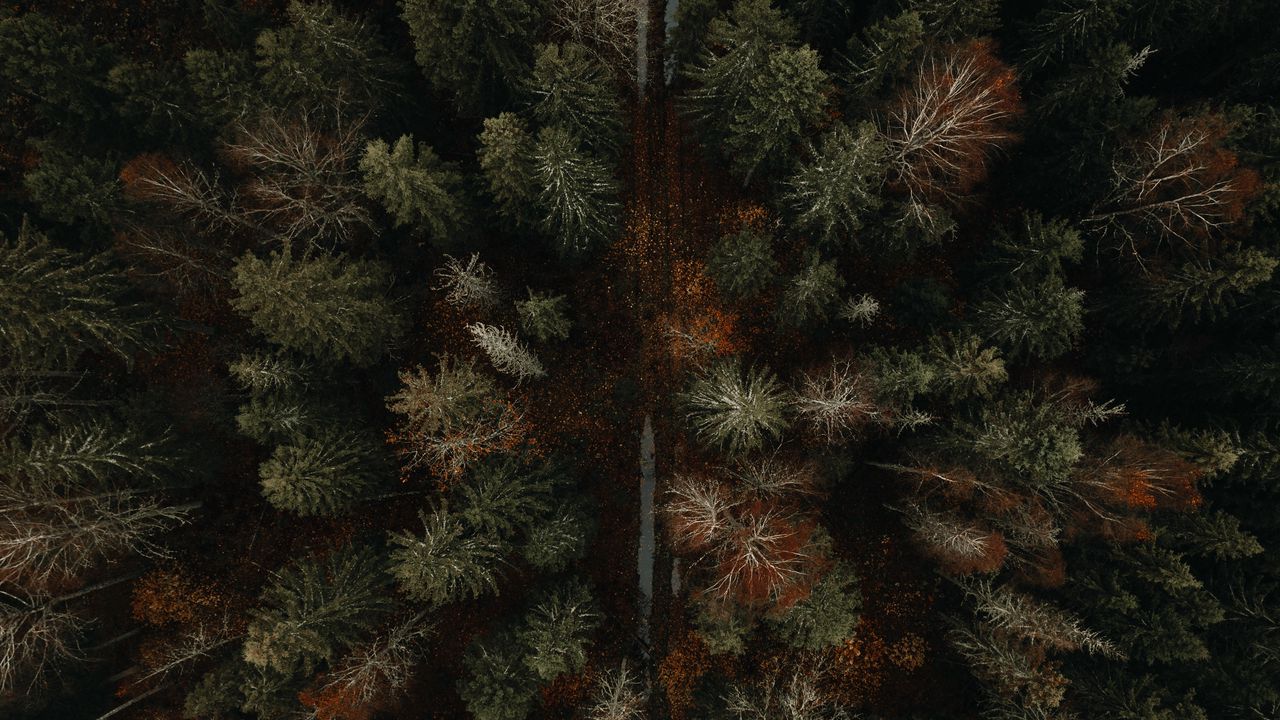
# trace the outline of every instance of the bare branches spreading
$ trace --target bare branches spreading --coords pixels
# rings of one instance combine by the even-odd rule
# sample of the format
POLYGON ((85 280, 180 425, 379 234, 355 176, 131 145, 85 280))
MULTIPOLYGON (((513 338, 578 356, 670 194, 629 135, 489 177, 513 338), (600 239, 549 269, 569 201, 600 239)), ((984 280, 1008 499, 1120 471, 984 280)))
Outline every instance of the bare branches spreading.
POLYGON ((647 10, 647 6, 635 0, 553 0, 551 11, 552 24, 557 35, 591 49, 601 61, 616 70, 634 71, 635 29, 639 14, 647 10))
POLYGON ((986 176, 988 155, 1016 139, 1009 126, 1020 112, 1019 97, 1012 70, 997 61, 988 42, 977 41, 928 55, 917 69, 914 79, 889 109, 884 124, 893 179, 907 194, 909 205, 924 208, 933 202, 955 203, 986 176))
POLYGON ((60 606, 52 598, 37 596, 18 597, 0 590, 0 694, 6 694, 24 685, 28 691, 37 685, 61 663, 82 657, 78 640, 87 624, 82 618, 60 606))
POLYGON ((433 627, 423 621, 423 616, 419 614, 393 626, 370 642, 358 647, 327 675, 325 684, 320 691, 320 695, 335 695, 358 705, 366 705, 392 691, 401 691, 406 687, 415 666, 424 655, 423 641, 433 633, 433 627))
POLYGON ((617 669, 605 672, 601 677, 595 689, 593 703, 587 713, 588 720, 642 720, 647 717, 648 692, 641 685, 642 679, 632 672, 625 659, 617 669))
POLYGON ((539 360, 518 338, 515 334, 503 328, 482 323, 472 323, 466 327, 472 337, 473 344, 483 350, 498 371, 513 376, 520 382, 529 378, 539 378, 545 376, 546 372, 539 360))
POLYGON ((440 282, 436 289, 447 291, 446 298, 449 303, 460 308, 491 307, 497 303, 499 294, 493 278, 493 272, 488 265, 480 261, 478 253, 472 253, 465 263, 450 255, 445 255, 445 264, 434 272, 440 282))
POLYGON ((1221 145, 1230 127, 1221 117, 1207 115, 1187 118, 1164 117, 1148 136, 1119 151, 1112 166, 1113 188, 1085 222, 1115 241, 1117 250, 1135 255, 1141 262, 1164 243, 1176 243, 1193 248, 1243 217, 1244 206, 1259 190, 1257 174, 1239 167, 1236 155, 1221 145))

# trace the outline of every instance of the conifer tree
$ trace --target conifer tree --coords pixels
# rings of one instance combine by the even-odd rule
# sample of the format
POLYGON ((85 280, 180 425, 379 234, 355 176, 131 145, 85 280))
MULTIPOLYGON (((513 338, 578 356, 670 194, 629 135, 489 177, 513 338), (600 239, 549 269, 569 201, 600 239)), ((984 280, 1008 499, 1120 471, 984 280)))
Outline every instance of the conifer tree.
POLYGON ((291 511, 303 516, 330 516, 340 514, 376 485, 386 473, 387 468, 381 444, 364 433, 330 429, 314 437, 300 437, 289 444, 278 446, 267 461, 260 466, 259 472, 263 494, 269 503, 278 509, 291 511))
POLYGON ((458 682, 459 692, 469 711, 477 720, 524 720, 529 714, 537 695, 537 679, 524 661, 524 649, 511 633, 505 632, 492 637, 476 640, 468 649, 463 660, 465 675, 458 682))
POLYGON ((846 79, 851 89, 851 104, 855 107, 871 105, 903 79, 916 61, 925 41, 924 26, 919 14, 908 10, 898 15, 882 18, 866 28, 861 37, 855 36, 848 41, 852 67, 846 79))
POLYGON ((530 289, 526 300, 516 302, 516 309, 523 330, 541 342, 567 339, 572 324, 568 316, 568 303, 565 295, 552 295, 548 293, 536 292, 530 289))
POLYGON ((503 328, 482 323, 472 323, 466 327, 472 338, 472 342, 485 353, 498 371, 515 377, 518 382, 530 378, 544 377, 547 373, 538 358, 512 333, 503 328))
POLYGON ((467 482, 461 483, 456 487, 458 514, 467 525, 478 532, 506 540, 512 538, 523 529, 541 523, 554 509, 554 489, 561 479, 558 468, 553 465, 526 466, 509 457, 489 461, 478 465, 467 482))
POLYGON ((233 307, 250 319, 256 330, 272 342, 328 363, 348 361, 358 365, 369 365, 376 361, 403 330, 403 320, 386 293, 389 280, 387 268, 377 262, 322 255, 296 257, 287 249, 283 252, 273 252, 267 261, 248 253, 236 262, 233 284, 240 295, 232 301, 233 307))
POLYGON ((423 233, 434 242, 441 245, 456 243, 466 223, 466 215, 461 198, 462 175, 453 167, 441 161, 426 143, 420 142, 415 146, 412 135, 403 135, 390 147, 385 140, 375 140, 368 144, 360 161, 367 195, 382 204, 391 215, 397 227, 408 225, 423 233))
POLYGON ((681 398, 686 410, 686 416, 699 437, 708 444, 719 446, 732 454, 761 448, 767 440, 777 439, 787 425, 785 410, 787 401, 784 390, 770 371, 759 367, 748 368, 745 372, 737 359, 718 363, 705 373, 697 377, 681 398))
POLYGON ((772 244, 768 235, 747 227, 735 234, 723 236, 715 245, 707 262, 707 270, 723 295, 734 300, 745 299, 767 288, 773 281, 778 265, 773 256, 772 244))
POLYGON ((300 559, 275 575, 272 582, 262 593, 260 606, 252 611, 243 656, 250 665, 286 675, 310 674, 320 661, 333 662, 341 651, 353 645, 377 624, 391 603, 384 593, 387 580, 377 556, 370 549, 347 546, 323 558, 300 559))
POLYGON ((549 572, 559 572, 586 555, 589 536, 588 529, 589 522, 585 514, 578 508, 567 508, 528 528, 528 535, 521 550, 524 559, 538 569, 549 572))
POLYGON ((537 194, 534 161, 535 142, 523 120, 513 113, 505 112, 495 117, 486 119, 479 140, 478 160, 490 195, 497 201, 499 210, 505 218, 524 224, 533 222, 534 213, 533 208, 537 194))
POLYGON ((803 164, 788 182, 788 190, 784 197, 797 214, 796 220, 798 227, 815 232, 820 239, 829 244, 856 240, 855 234, 863 227, 864 218, 881 206, 880 187, 883 181, 885 147, 878 132, 870 123, 863 123, 853 130, 842 124, 836 125, 823 136, 820 144, 811 154, 811 159, 803 164))
POLYGON ((784 288, 778 311, 778 319, 783 324, 797 327, 827 318, 845 284, 833 260, 824 260, 817 251, 812 249, 807 252, 797 273, 788 280, 784 288))
POLYGON ((522 625, 517 632, 517 637, 527 650, 524 660, 526 666, 541 680, 549 681, 564 673, 580 672, 587 660, 586 649, 588 637, 600 623, 600 617, 587 585, 575 581, 558 587, 543 595, 526 614, 522 625))
POLYGON ((560 45, 543 45, 537 49, 533 72, 529 82, 529 92, 533 99, 532 114, 538 125, 562 127, 601 156, 609 156, 616 152, 621 142, 622 128, 622 111, 612 73, 583 46, 573 42, 560 45))
POLYGON ((85 133, 103 120, 104 110, 110 107, 105 80, 114 58, 109 46, 93 41, 80 25, 60 23, 40 12, 25 12, 0 18, 0 78, 8 90, 28 99, 38 114, 49 124, 85 133))
POLYGON ((120 188, 116 176, 117 168, 114 162, 84 156, 64 149, 50 142, 42 142, 37 146, 40 152, 40 164, 23 176, 24 188, 40 209, 41 216, 64 224, 87 223, 106 226, 120 207, 120 188))
POLYGON ((860 619, 861 594, 857 586, 858 577, 847 564, 839 563, 819 579, 810 595, 789 608, 779 618, 769 620, 774 629, 789 646, 804 650, 818 650, 840 644, 852 636, 860 619))
POLYGON ((392 533, 388 540, 394 548, 390 557, 390 571, 404 593, 414 600, 435 607, 467 599, 476 599, 488 593, 497 593, 497 566, 502 545, 491 535, 469 531, 460 517, 439 508, 430 513, 419 513, 424 528, 421 536, 405 532, 392 533))
POLYGON ((1052 275, 1039 282, 1020 282, 1005 291, 989 292, 975 304, 973 311, 976 328, 983 336, 999 345, 1015 356, 1028 356, 1044 359, 1053 359, 1071 350, 1083 329, 1083 291, 1065 286, 1059 276, 1052 275))
POLYGON ((1269 280, 1280 260, 1256 248, 1243 248, 1203 262, 1191 261, 1174 270, 1165 272, 1157 271, 1144 275, 1131 292, 1121 294, 1118 304, 1119 314, 1135 325, 1144 326, 1160 324, 1176 329, 1183 321, 1199 322, 1223 317, 1255 289, 1269 280))
POLYGON ((555 239, 558 250, 566 255, 580 254, 613 240, 618 207, 617 198, 618 186, 612 171, 606 162, 585 152, 576 138, 561 126, 546 127, 540 132, 532 157, 532 166, 537 188, 542 230, 555 239))

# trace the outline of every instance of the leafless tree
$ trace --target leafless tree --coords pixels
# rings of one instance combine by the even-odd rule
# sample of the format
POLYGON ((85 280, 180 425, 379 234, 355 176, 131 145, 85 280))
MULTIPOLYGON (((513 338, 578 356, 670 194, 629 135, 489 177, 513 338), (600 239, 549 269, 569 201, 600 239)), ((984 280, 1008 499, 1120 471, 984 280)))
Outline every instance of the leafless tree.
POLYGON ((841 442, 856 436, 868 425, 889 422, 889 413, 876 402, 874 383, 849 360, 835 360, 825 371, 803 374, 801 380, 801 386, 793 402, 794 409, 809 425, 829 443, 841 442))
POLYGON ((632 673, 625 659, 617 669, 605 672, 601 677, 595 689, 593 703, 587 713, 588 720, 641 720, 647 717, 648 692, 641 687, 639 678, 632 673))
POLYGON ((254 221, 274 231, 286 242, 299 239, 321 246, 348 241, 359 232, 373 227, 364 201, 363 184, 356 165, 364 147, 363 119, 346 120, 339 109, 332 129, 325 129, 313 116, 319 113, 302 112, 293 117, 267 113, 252 123, 238 124, 234 140, 223 148, 230 160, 251 170, 253 177, 243 189, 250 203, 245 212, 254 221))
POLYGON ((539 360, 518 338, 515 334, 503 328, 482 323, 471 323, 467 328, 475 345, 485 352, 496 369, 506 374, 514 376, 519 382, 529 378, 537 378, 545 376, 546 372, 539 360))
POLYGON ((752 686, 734 684, 725 697, 727 709, 737 720, 843 720, 849 717, 845 710, 832 702, 820 691, 818 684, 823 674, 823 668, 791 667, 787 672, 773 670, 752 686))
POLYGON ((436 289, 447 291, 446 298, 450 304, 460 308, 491 307, 497 303, 499 294, 497 287, 493 279, 493 273, 488 265, 480 261, 478 253, 472 253, 465 263, 449 255, 445 255, 445 265, 434 271, 440 282, 436 289))
POLYGON ((1008 125, 1020 110, 1012 71, 997 60, 985 42, 975 42, 928 54, 916 71, 911 82, 887 111, 885 132, 890 152, 890 162, 896 182, 907 193, 909 205, 926 209, 934 201, 957 202, 986 174, 987 155, 1015 139, 1008 125))
POLYGON ((718 482, 705 477, 693 476, 676 476, 673 480, 663 509, 678 546, 689 551, 708 548, 725 534, 729 526, 730 512, 736 503, 729 496, 728 489, 718 482))
POLYGON ((1150 135, 1119 151, 1113 163, 1113 188, 1085 222, 1117 242, 1118 249, 1131 253, 1142 262, 1152 246, 1176 242, 1190 247, 1242 218, 1245 203, 1257 193, 1258 179, 1254 173, 1239 168, 1236 156, 1221 145, 1229 126, 1215 115, 1180 119, 1170 116, 1162 119, 1150 135))
POLYGON ((126 164, 122 172, 126 195, 135 200, 160 206, 177 216, 198 224, 206 231, 231 230, 249 227, 250 223, 237 203, 233 193, 223 188, 216 178, 189 162, 176 163, 165 156, 145 153, 126 164))
POLYGON ((141 679, 164 678, 175 672, 183 672, 193 663, 212 654, 219 649, 243 637, 243 633, 236 632, 233 628, 229 617, 223 617, 220 622, 212 623, 201 622, 191 629, 180 634, 175 641, 167 645, 153 658, 150 666, 141 679))
POLYGON ((637 0, 553 0, 551 14, 553 27, 558 35, 589 48, 605 63, 616 70, 625 70, 629 72, 634 69, 635 32, 639 14, 647 10, 647 5, 637 0))
POLYGON ((27 691, 38 685, 47 675, 65 662, 82 658, 79 640, 88 623, 80 617, 69 611, 54 599, 46 596, 14 595, 0 590, 0 695, 15 690, 25 683, 27 691))
POLYGON ((424 622, 423 614, 419 614, 393 626, 371 642, 356 648, 327 675, 321 694, 336 693, 342 697, 360 704, 366 704, 390 691, 402 691, 411 677, 414 667, 423 656, 423 642, 434 629, 424 622))
POLYGON ((864 327, 871 326, 880 315, 881 307, 877 299, 868 294, 864 293, 856 297, 847 299, 841 306, 838 312, 838 317, 848 322, 864 327))
POLYGON ((739 492, 757 499, 775 500, 817 494, 819 479, 817 467, 811 462, 793 462, 784 459, 776 452, 768 455, 737 463, 728 473, 737 482, 739 492))

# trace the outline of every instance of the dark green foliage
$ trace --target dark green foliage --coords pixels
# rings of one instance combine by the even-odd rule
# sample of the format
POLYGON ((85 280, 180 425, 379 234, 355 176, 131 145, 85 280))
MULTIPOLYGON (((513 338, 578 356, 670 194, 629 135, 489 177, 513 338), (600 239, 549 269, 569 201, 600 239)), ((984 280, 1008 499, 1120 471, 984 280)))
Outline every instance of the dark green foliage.
POLYGON ((744 299, 752 296, 767 288, 773 281, 778 265, 773 256, 772 243, 769 235, 747 227, 736 234, 723 236, 714 247, 707 261, 707 270, 721 292, 730 299, 744 299))
POLYGON ((543 231, 555 239, 558 250, 567 255, 579 254, 609 242, 615 233, 618 207, 617 197, 618 187, 610 167, 604 161, 585 152, 573 135, 562 127, 547 127, 540 132, 532 157, 532 167, 538 188, 538 203, 543 231))
POLYGON ((543 595, 525 615, 523 624, 517 632, 517 637, 527 650, 523 663, 542 681, 549 681, 564 673, 578 673, 585 667, 588 637, 600 623, 600 617, 588 587, 576 581, 558 587, 543 595))
POLYGON ((904 4, 913 12, 918 13, 926 31, 930 36, 947 42, 955 42, 970 38, 993 34, 1000 24, 998 14, 1001 4, 1000 0, 909 0, 904 4))
POLYGON ((1024 213, 1016 224, 999 226, 992 240, 991 258, 987 263, 994 275, 999 278, 1007 277, 1033 279, 1061 273, 1063 263, 1080 261, 1084 248, 1081 235, 1064 220, 1046 220, 1036 213, 1024 213))
POLYGON ((582 46, 575 43, 560 45, 544 45, 538 49, 532 77, 529 82, 529 92, 533 98, 532 115, 540 126, 561 126, 594 151, 606 155, 616 151, 622 140, 622 111, 617 90, 609 69, 582 46))
POLYGON ((296 438, 316 435, 333 422, 336 411, 320 398, 295 392, 271 392, 252 395, 245 404, 241 405, 235 418, 238 430, 243 434, 264 445, 292 440, 296 438))
POLYGON ((553 466, 528 467, 511 458, 502 458, 483 463, 476 468, 471 478, 457 485, 457 511, 461 519, 471 528, 482 533, 505 539, 511 538, 521 529, 548 515, 553 507, 552 491, 560 479, 558 469, 553 466))
POLYGON ((113 52, 109 47, 93 41, 81 26, 57 22, 38 12, 28 12, 20 15, 0 17, 0 78, 8 92, 17 93, 30 101, 36 113, 54 128, 59 126, 72 132, 89 133, 97 129, 110 105, 105 85, 106 75, 113 62, 113 52))
POLYGON ((862 123, 854 131, 840 123, 824 135, 810 162, 804 163, 790 181, 785 198, 797 214, 796 223, 798 227, 813 231, 825 243, 853 242, 867 215, 876 211, 881 205, 880 191, 883 180, 885 146, 877 130, 869 123, 862 123))
POLYGON ((469 711, 477 720, 524 720, 531 710, 537 694, 537 682, 529 668, 525 665, 522 647, 510 633, 505 633, 475 642, 468 649, 463 661, 466 676, 458 681, 459 692, 469 711))
POLYGON ((972 311, 976 328, 981 335, 1005 349, 1013 356, 1053 359, 1072 349, 1083 329, 1083 291, 1066 286, 1058 276, 1054 275, 1039 282, 1020 282, 1003 291, 990 292, 975 304, 972 311))
POLYGON ((533 158, 534 142, 524 121, 512 113, 503 113, 495 117, 484 120, 484 128, 479 137, 481 147, 478 152, 479 163, 490 195, 497 201, 500 212, 508 219, 528 222, 532 216, 532 207, 537 195, 533 158))
POLYGON ((498 106, 510 98, 530 71, 533 57, 532 45, 544 21, 546 3, 539 0, 470 0, 461 3, 450 0, 406 0, 401 4, 403 16, 414 42, 417 63, 440 92, 452 94, 463 112, 480 113, 498 106))
POLYGON ((125 61, 112 68, 107 77, 108 88, 119 98, 116 104, 117 111, 122 120, 142 136, 164 140, 182 138, 195 121, 196 98, 181 73, 171 66, 147 62, 135 62, 125 61))
POLYGON ((384 205, 397 227, 408 225, 442 247, 455 244, 467 223, 466 211, 461 194, 462 176, 453 165, 442 162, 428 144, 420 142, 415 146, 412 135, 403 135, 391 146, 381 139, 369 143, 359 164, 364 180, 366 195, 384 205))
POLYGON ((114 163, 73 154, 49 142, 39 144, 41 155, 40 164, 24 175, 23 184, 31 199, 36 202, 43 217, 65 224, 81 222, 105 225, 120 205, 119 190, 114 163))
POLYGON ((746 651, 754 624, 746 614, 735 607, 727 607, 699 601, 691 621, 699 636, 712 654, 722 654, 741 655, 746 651))
POLYGON ((460 516, 438 509, 430 513, 420 513, 424 531, 421 536, 405 532, 391 533, 389 541, 394 548, 390 557, 390 571, 404 593, 414 600, 434 607, 462 600, 473 600, 489 593, 497 593, 497 569, 502 545, 490 535, 469 530, 460 516))
POLYGON ((908 69, 914 64, 924 43, 924 25, 918 13, 907 11, 897 16, 884 18, 867 28, 861 37, 850 38, 849 49, 852 62, 848 82, 854 102, 867 105, 884 94, 906 76, 908 69))
POLYGON ((1239 519, 1222 511, 1203 511, 1195 513, 1171 517, 1160 529, 1162 542, 1189 555, 1221 562, 1231 560, 1239 560, 1259 554, 1264 549, 1256 537, 1241 528, 1239 519))
POLYGON ((105 255, 86 257, 55 246, 49 239, 25 222, 15 239, 0 237, 0 273, 5 279, 0 285, 0 313, 5 317, 0 329, 0 353, 9 367, 54 365, 70 366, 88 349, 112 352, 128 362, 135 351, 145 346, 149 329, 156 323, 142 314, 142 308, 125 300, 126 288, 120 275, 110 267, 105 255))
POLYGON ((267 461, 260 466, 259 473, 264 497, 276 508, 291 511, 303 516, 319 515, 330 516, 342 513, 389 474, 390 466, 381 442, 365 433, 330 430, 315 437, 301 437, 289 444, 278 446, 267 461))
POLYGON ((824 260, 816 250, 808 250, 797 273, 787 280, 784 286, 777 315, 782 324, 797 327, 828 319, 845 284, 833 260, 824 260))
POLYGON ((720 0, 686 0, 677 4, 673 26, 669 25, 669 42, 665 43, 667 73, 677 73, 683 71, 700 56, 705 42, 705 36, 713 19, 720 13, 720 0))
POLYGON ((564 295, 554 295, 528 290, 528 299, 516 302, 516 308, 523 331, 541 342, 567 339, 572 324, 568 316, 568 301, 564 295))
POLYGON ((296 258, 287 250, 273 253, 267 261, 248 253, 237 261, 233 283, 240 296, 232 301, 233 307, 251 320, 256 330, 268 339, 288 349, 299 351, 324 362, 349 362, 365 366, 376 361, 403 330, 403 319, 386 294, 389 283, 389 270, 380 263, 325 255, 296 258))
POLYGON ((841 562, 827 572, 814 588, 809 596, 787 610, 785 614, 771 622, 775 632, 789 645, 799 649, 816 651, 839 644, 851 637, 860 619, 861 595, 857 585, 858 579, 852 568, 841 562))
POLYGON ((750 367, 744 371, 740 359, 718 362, 693 380, 688 390, 680 396, 689 423, 704 443, 721 447, 730 454, 760 449, 766 442, 776 440, 788 424, 785 414, 788 398, 772 372, 760 367, 750 367))
POLYGON ((1176 329, 1183 321, 1200 322, 1225 316, 1253 291, 1270 279, 1279 261, 1275 257, 1254 248, 1246 248, 1223 254, 1213 261, 1189 262, 1176 269, 1154 270, 1132 286, 1130 292, 1121 294, 1116 306, 1116 313, 1127 322, 1140 327, 1162 324, 1176 329))
POLYGON ((196 99, 196 107, 201 119, 215 127, 222 127, 244 117, 256 106, 259 92, 252 54, 242 50, 190 50, 183 58, 183 64, 189 85, 196 99))
POLYGON ((587 555, 590 524, 587 516, 580 508, 566 508, 529 528, 527 537, 521 549, 521 553, 527 562, 539 570, 552 573, 562 571, 587 555))
POLYGON ((936 372, 936 386, 938 391, 954 400, 970 397, 989 397, 994 388, 1004 383, 1008 376, 1004 361, 994 348, 984 346, 975 335, 940 335, 931 337, 929 347, 929 363, 936 372))
POLYGON ((286 675, 311 673, 320 661, 333 662, 341 651, 353 645, 375 626, 390 604, 385 592, 388 580, 375 553, 368 549, 348 546, 324 558, 302 560, 279 572, 262 595, 260 607, 252 611, 244 653, 245 660, 253 666, 271 669, 286 675))

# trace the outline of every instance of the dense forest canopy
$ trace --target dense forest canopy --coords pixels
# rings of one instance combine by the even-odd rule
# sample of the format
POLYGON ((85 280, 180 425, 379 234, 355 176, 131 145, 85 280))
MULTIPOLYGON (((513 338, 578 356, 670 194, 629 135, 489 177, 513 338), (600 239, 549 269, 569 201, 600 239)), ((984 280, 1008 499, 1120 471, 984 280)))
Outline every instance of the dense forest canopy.
POLYGON ((1280 5, 1270 0, 233 0, 38 0, 0 8, 0 716, 18 718, 379 720, 383 718, 765 720, 1260 720, 1280 715, 1280 5))

